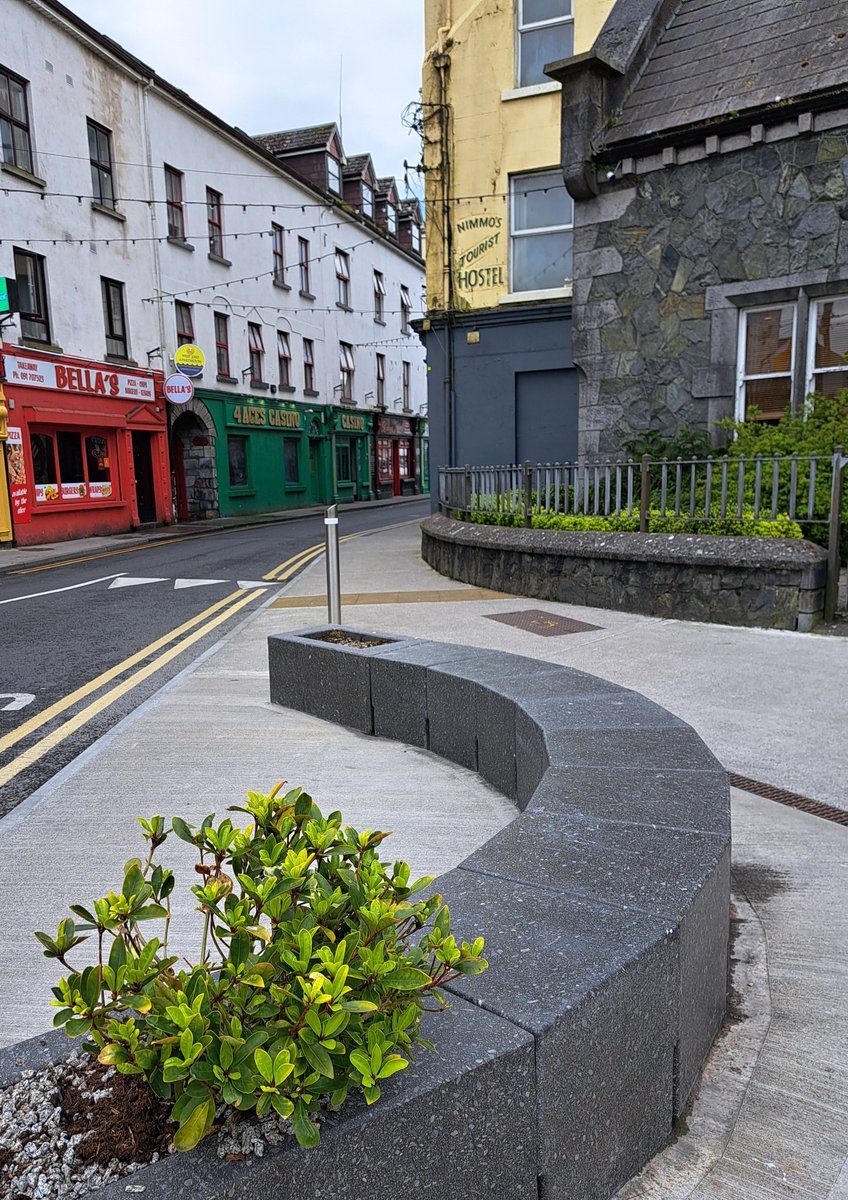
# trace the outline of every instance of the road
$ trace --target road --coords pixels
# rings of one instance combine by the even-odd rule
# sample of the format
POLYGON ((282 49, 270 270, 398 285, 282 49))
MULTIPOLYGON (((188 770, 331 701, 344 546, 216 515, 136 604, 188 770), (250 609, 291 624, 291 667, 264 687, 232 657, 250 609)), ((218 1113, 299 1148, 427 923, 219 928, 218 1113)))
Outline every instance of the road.
MULTIPOLYGON (((0 665, 0 818, 121 719, 275 595, 284 584, 323 551, 324 526, 319 515, 300 520, 165 539, 149 545, 112 549, 66 561, 29 567, 0 576, 0 616, 4 633, 0 665)), ((425 498, 420 503, 343 512, 339 531, 342 538, 423 518, 430 509, 425 498)))

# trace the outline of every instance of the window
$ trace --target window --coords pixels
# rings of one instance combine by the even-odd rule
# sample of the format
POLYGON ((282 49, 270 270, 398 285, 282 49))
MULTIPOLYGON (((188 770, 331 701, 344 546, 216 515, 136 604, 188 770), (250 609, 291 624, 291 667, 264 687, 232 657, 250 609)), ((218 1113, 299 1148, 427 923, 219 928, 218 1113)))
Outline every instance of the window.
POLYGON ((553 82, 543 73, 545 64, 571 56, 573 52, 573 21, 571 0, 519 0, 518 25, 518 82, 521 87, 553 82))
POLYGON ((413 251, 420 254, 422 242, 421 241, 421 229, 417 222, 413 220, 411 224, 411 246, 413 251))
POLYGON ((277 346, 279 373, 279 387, 287 387, 291 386, 291 356, 289 334, 285 331, 277 330, 277 346))
POLYGON ((336 445, 336 469, 338 482, 353 482, 352 469, 352 459, 350 439, 338 439, 336 445))
POLYGON ((375 402, 378 407, 385 407, 385 356, 378 353, 376 356, 376 383, 375 402))
POLYGON ((814 301, 811 308, 807 391, 831 395, 848 386, 848 297, 814 301))
POLYGON ((112 435, 105 432, 82 433, 78 431, 60 430, 43 432, 33 429, 30 436, 36 503, 56 501, 104 500, 114 496, 111 474, 112 435))
POLYGON ((43 257, 16 249, 13 253, 14 267, 19 299, 21 336, 39 342, 50 343, 51 339, 47 303, 45 261, 43 257))
POLYGON ((518 292, 561 288, 572 275, 572 244, 573 202, 566 190, 559 169, 531 174, 512 176, 510 183, 511 291, 518 292))
POLYGON ((304 388, 304 392, 315 392, 314 359, 314 341, 303 338, 303 354, 304 388))
POLYGON ((228 328, 229 316, 215 312, 214 319, 216 350, 216 366, 218 378, 231 378, 229 355, 229 339, 228 328))
POLYGON ((341 170, 339 160, 335 158, 332 154, 328 154, 327 159, 328 185, 330 190, 337 194, 341 194, 341 170))
POLYGON ((87 126, 93 197, 95 202, 111 209, 115 209, 115 198, 111 141, 111 135, 109 131, 88 119, 87 126))
POLYGON ((340 342, 339 347, 341 391, 340 399, 342 403, 353 403, 353 387, 355 368, 353 347, 346 343, 340 342))
POLYGON ((410 411, 410 395, 411 373, 411 364, 407 361, 402 361, 402 403, 404 411, 410 411))
POLYGON ((176 301, 175 306, 177 345, 181 346, 194 343, 194 334, 192 305, 181 301, 176 301))
POLYGON ((207 187, 206 192, 209 254, 219 258, 224 258, 223 227, 222 194, 207 187))
POLYGON ((183 174, 165 164, 166 201, 168 237, 180 241, 185 241, 185 226, 183 196, 183 174))
POLYGON ((337 304, 345 308, 350 308, 350 262, 348 254, 336 249, 335 257, 337 285, 337 304))
POLYGON ((124 298, 124 283, 101 277, 102 295, 106 336, 106 354, 128 360, 129 351, 124 298))
POLYGON ((374 213, 374 195, 372 187, 363 180, 361 187, 361 212, 366 216, 373 219, 374 213))
POLYGON ((408 288, 401 284, 400 293, 401 315, 401 333, 410 333, 410 328, 409 323, 411 311, 411 301, 408 288))
POLYGON ((386 287, 383 274, 375 269, 374 274, 374 321, 384 323, 386 287))
POLYGON ((398 441, 398 452, 399 474, 401 478, 411 478, 413 473, 412 470, 410 450, 410 442, 406 439, 398 441))
POLYGON ((388 232, 394 235, 397 231, 397 211, 396 206, 390 202, 387 205, 387 212, 386 216, 387 222, 387 228, 388 232))
POLYGON ((273 271, 273 282, 280 286, 285 286, 284 230, 281 226, 272 223, 273 271))
POLYGON ((310 248, 309 241, 303 237, 298 239, 300 287, 300 293, 304 295, 310 295, 310 248))
POLYGON ((300 481, 299 451, 300 439, 293 437, 284 437, 283 441, 284 457, 284 480, 287 485, 298 485, 300 481))
POLYGON ((248 323, 248 332, 250 367, 250 384, 262 383, 263 379, 263 370, 264 348, 261 325, 253 323, 248 323))
POLYGON ((0 68, 0 138, 3 162, 30 173, 34 171, 29 115, 25 81, 0 68))
POLYGON ((387 438, 377 438, 377 465, 378 475, 381 480, 391 480, 393 476, 392 457, 392 441, 387 438))
POLYGON ((231 488, 248 487, 247 437, 239 435, 228 435, 227 441, 229 476, 229 483, 231 488))

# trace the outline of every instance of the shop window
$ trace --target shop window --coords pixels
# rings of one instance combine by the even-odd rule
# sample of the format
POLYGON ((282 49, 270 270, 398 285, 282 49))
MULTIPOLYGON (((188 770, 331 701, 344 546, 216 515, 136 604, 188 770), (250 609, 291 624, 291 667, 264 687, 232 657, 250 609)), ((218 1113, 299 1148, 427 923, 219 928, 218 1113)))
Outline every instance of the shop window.
POLYGON ((362 214, 372 219, 374 216, 374 195, 372 187, 363 180, 361 187, 361 210, 362 214))
POLYGON ((248 323, 248 333, 250 368, 250 384, 255 384, 263 382, 263 372, 264 346, 261 326, 254 323, 248 323))
POLYGON ((168 237, 180 241, 184 241, 186 232, 183 196, 183 174, 166 164, 164 168, 166 191, 166 202, 168 237))
POLYGON ((410 362, 402 361, 402 402, 404 411, 410 411, 411 366, 410 362))
POLYGON ((848 386, 848 296, 839 298, 818 300, 813 303, 810 324, 810 337, 807 391, 831 395, 848 386))
POLYGON ((38 503, 92 499, 107 499, 112 496, 111 453, 110 438, 106 433, 59 430, 51 433, 32 431, 30 437, 35 498, 38 503))
POLYGON ((110 131, 88 119, 87 126, 93 198, 96 203, 111 209, 115 209, 115 194, 113 174, 113 163, 110 131))
POLYGON ((291 355, 289 335, 286 331, 278 330, 277 335, 278 360, 279 374, 279 387, 291 387, 291 355))
POLYGON ((511 290, 517 292, 562 288, 572 277, 573 202, 566 190, 559 169, 510 177, 510 196, 511 290))
MULTIPOLYGON (((58 478, 55 457, 54 438, 51 434, 33 432, 30 436, 31 453, 33 465, 33 476, 35 485, 49 486, 57 484, 58 478)), ((55 495, 49 498, 58 498, 58 489, 55 495)))
POLYGON ((401 318, 401 332, 405 334, 410 332, 411 301, 409 291, 406 286, 401 285, 400 292, 401 318))
POLYGON ((337 289, 337 304, 344 308, 350 308, 350 260, 348 254, 337 249, 335 254, 337 289))
POLYGON ((385 304, 386 290, 384 276, 380 271, 374 270, 374 321, 384 323, 385 319, 385 304))
POLYGON ((228 435, 227 440, 229 476, 229 483, 231 488, 248 487, 247 437, 238 435, 228 435))
POLYGON ((303 338, 303 354, 304 388, 304 392, 315 392, 315 373, 314 344, 312 340, 303 338))
POLYGON ((353 403, 353 394, 355 367, 353 346, 346 343, 340 342, 339 347, 340 371, 340 399, 342 403, 353 403))
POLYGON ((310 245, 308 240, 302 237, 298 239, 298 262, 299 268, 300 290, 301 294, 307 296, 311 295, 310 286, 310 245))
POLYGON ((222 194, 208 187, 206 193, 209 254, 218 258, 224 258, 223 225, 223 205, 222 194))
POLYGON ((279 286, 286 286, 285 279, 284 229, 280 225, 272 223, 273 277, 273 282, 279 286))
POLYGON ((398 444, 399 473, 402 478, 410 478, 412 474, 410 448, 410 443, 406 440, 401 440, 398 444))
POLYGON ((573 52, 573 29, 572 0, 519 0, 518 11, 518 82, 521 87, 553 82, 544 73, 545 64, 571 56, 573 52))
POLYGON ((129 350, 124 298, 124 283, 101 277, 102 295, 106 336, 106 355, 128 360, 129 350))
POLYGON ((0 67, 0 138, 3 162, 30 173, 34 173, 34 164, 32 152, 31 131, 27 95, 27 82, 0 67))
POLYGON ((192 305, 181 301, 175 301, 175 307, 177 342, 178 347, 188 344, 194 344, 195 337, 194 332, 192 305))
POLYGON ((299 458, 300 438, 286 437, 282 440, 284 444, 284 476, 286 485, 298 485, 300 481, 300 467, 299 458))
POLYGON ((336 457, 337 479, 339 483, 347 482, 348 483, 353 481, 352 469, 352 456, 350 439, 338 439, 336 445, 336 457))
POLYGON ((231 378, 229 352, 229 317, 223 314, 215 313, 214 318, 216 349, 216 365, 218 378, 231 378))
POLYGON ((21 336, 27 339, 50 344, 51 336, 47 300, 45 261, 42 256, 15 249, 13 253, 14 268, 19 298, 21 336))
POLYGON ((105 437, 97 435, 87 435, 85 439, 85 458, 87 478, 92 483, 103 483, 110 481, 110 459, 107 441, 105 437))
POLYGON ((392 461, 392 443, 390 439, 386 438, 377 438, 377 467, 380 480, 391 480, 393 476, 392 461))
POLYGON ((376 356, 376 397, 375 402, 377 407, 385 407, 385 380, 386 360, 384 355, 378 353, 376 356))

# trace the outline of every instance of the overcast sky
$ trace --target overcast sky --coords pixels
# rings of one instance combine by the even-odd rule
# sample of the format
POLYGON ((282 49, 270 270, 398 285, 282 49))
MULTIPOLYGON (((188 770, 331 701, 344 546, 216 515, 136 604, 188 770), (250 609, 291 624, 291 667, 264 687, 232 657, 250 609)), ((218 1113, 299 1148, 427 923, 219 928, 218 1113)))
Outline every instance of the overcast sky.
MULTIPOLYGON (((112 0, 64 0, 73 11, 229 123, 254 134, 338 120, 340 60, 342 67, 343 142, 347 155, 371 152, 378 175, 395 175, 403 196, 404 160, 414 165, 420 159, 420 140, 401 124, 401 112, 410 101, 418 101, 423 53, 423 0, 255 0, 146 0, 142 3, 123 3, 112 0)), ((421 177, 411 174, 417 195, 422 195, 421 177)))

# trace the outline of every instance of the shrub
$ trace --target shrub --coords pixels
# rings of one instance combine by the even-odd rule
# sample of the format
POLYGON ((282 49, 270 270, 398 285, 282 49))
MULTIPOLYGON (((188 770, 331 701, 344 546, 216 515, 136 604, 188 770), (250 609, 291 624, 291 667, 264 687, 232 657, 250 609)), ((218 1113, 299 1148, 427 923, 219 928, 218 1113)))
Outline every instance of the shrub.
MULTIPOLYGON (((660 515, 660 510, 650 510, 649 527, 651 533, 698 534, 725 536, 737 536, 803 538, 802 528, 783 514, 774 521, 754 520, 753 509, 744 510, 742 518, 733 517, 692 520, 660 515)), ((639 517, 549 514, 533 514, 532 528, 571 531, 626 532, 639 532, 639 517)), ((524 515, 484 511, 470 513, 470 523, 524 528, 524 515)))
POLYGON ((450 933, 450 914, 439 895, 415 899, 433 880, 411 881, 407 863, 384 864, 375 851, 388 834, 343 827, 340 812, 323 817, 309 795, 297 787, 280 798, 281 784, 268 795, 249 793, 246 805, 228 810, 247 814, 254 824, 240 829, 228 818, 216 825, 213 813, 195 829, 179 817, 140 819, 149 853, 126 864, 121 891, 70 910, 83 924, 66 917, 54 937, 37 933, 46 957, 57 959, 69 972, 54 989, 55 1021, 71 1036, 87 1034, 86 1048, 122 1073, 144 1075, 157 1096, 173 1102, 177 1149, 191 1149, 208 1133, 220 1102, 262 1115, 271 1110, 290 1121, 300 1145, 317 1145, 320 1130, 310 1118, 325 1099, 336 1109, 353 1089, 361 1089, 369 1105, 379 1098, 381 1082, 408 1066, 414 1045, 430 1047, 418 1032, 426 997, 445 1008, 440 988, 456 976, 484 971, 483 938, 458 945, 450 933), (199 959, 182 970, 168 948, 174 874, 153 859, 171 832, 197 849, 199 882, 190 888, 204 917, 199 959), (97 959, 78 972, 67 963, 68 952, 92 935, 96 937, 97 959), (151 922, 162 923, 162 937, 142 935, 151 922))

